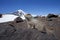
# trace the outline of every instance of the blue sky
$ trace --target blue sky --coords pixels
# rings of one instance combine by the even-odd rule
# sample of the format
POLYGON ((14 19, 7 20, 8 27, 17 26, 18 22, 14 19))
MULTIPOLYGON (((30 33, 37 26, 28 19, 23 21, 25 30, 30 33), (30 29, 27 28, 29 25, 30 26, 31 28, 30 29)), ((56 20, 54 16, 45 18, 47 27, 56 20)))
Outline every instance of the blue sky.
POLYGON ((58 14, 60 13, 60 0, 0 0, 0 13, 6 13, 13 12, 17 10, 21 9, 26 12, 29 13, 39 15, 45 15, 49 13, 53 13, 58 14))

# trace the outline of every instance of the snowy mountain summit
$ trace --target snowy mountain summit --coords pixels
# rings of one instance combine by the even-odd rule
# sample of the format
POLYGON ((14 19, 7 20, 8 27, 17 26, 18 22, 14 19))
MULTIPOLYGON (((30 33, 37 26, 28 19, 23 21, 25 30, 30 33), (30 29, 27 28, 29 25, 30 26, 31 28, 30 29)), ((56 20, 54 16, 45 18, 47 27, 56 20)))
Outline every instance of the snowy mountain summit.
POLYGON ((18 16, 24 20, 25 19, 24 15, 26 14, 23 10, 19 9, 21 10, 16 10, 18 11, 11 13, 18 16))
MULTIPOLYGON (((14 21, 14 19, 16 19, 18 17, 22 18, 24 21, 26 19, 25 16, 27 13, 20 9, 21 10, 18 10, 14 12, 6 14, 2 14, 2 18, 0 18, 0 23, 12 21, 14 21)), ((34 17, 37 15, 32 15, 34 17)))
POLYGON ((21 14, 22 15, 27 14, 22 10, 20 9, 12 13, 13 14, 19 16, 21 14))
POLYGON ((19 9, 21 10, 18 10, 18 13, 26 14, 23 10, 19 9))
POLYGON ((0 23, 12 21, 14 21, 14 19, 16 19, 18 17, 23 18, 21 19, 25 20, 25 15, 24 17, 25 12, 21 10, 17 10, 19 11, 14 12, 11 14, 2 14, 2 18, 0 18, 0 23))

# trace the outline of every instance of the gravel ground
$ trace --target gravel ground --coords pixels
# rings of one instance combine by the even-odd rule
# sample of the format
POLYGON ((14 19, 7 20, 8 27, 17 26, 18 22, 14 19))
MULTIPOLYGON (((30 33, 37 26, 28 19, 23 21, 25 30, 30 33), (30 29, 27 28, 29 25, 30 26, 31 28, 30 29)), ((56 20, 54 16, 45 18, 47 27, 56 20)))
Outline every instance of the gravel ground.
MULTIPOLYGON (((49 35, 46 32, 40 32, 40 31, 38 31, 37 29, 27 29, 27 28, 24 28, 24 23, 20 23, 19 27, 22 27, 17 29, 16 27, 12 26, 7 23, 2 23, 0 24, 0 40, 60 40, 59 38, 60 38, 59 32, 60 32, 60 29, 59 29, 60 28, 60 21, 57 19, 58 21, 52 21, 52 22, 48 21, 48 24, 46 22, 47 26, 55 26, 56 29, 56 31, 55 31, 55 35, 52 34, 49 35), (50 25, 51 23, 55 25, 50 25), (20 26, 21 24, 22 26, 20 26), (55 24, 54 24, 55 23, 55 24), (59 31, 58 31, 59 30, 59 31)), ((26 27, 26 24, 25 24, 25 27, 26 27)), ((26 22, 25 22, 26 23, 26 22)))

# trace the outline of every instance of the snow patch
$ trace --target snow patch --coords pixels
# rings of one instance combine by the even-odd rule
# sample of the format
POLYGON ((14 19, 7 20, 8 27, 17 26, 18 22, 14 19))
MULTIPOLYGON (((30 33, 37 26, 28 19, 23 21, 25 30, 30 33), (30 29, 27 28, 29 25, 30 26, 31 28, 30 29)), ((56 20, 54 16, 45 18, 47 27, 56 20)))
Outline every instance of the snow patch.
POLYGON ((1 19, 0 17, 0 23, 12 21, 14 21, 14 19, 15 19, 19 16, 9 14, 5 14, 4 16, 3 14, 1 19))

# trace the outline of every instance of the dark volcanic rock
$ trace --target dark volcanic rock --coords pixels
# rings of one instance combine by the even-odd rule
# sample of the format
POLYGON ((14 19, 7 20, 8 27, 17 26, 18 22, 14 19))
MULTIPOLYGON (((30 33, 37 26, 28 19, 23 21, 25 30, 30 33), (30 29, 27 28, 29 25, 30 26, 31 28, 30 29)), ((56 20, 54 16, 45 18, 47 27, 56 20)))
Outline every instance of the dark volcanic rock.
POLYGON ((2 18, 2 14, 0 14, 0 18, 2 18))
POLYGON ((58 16, 59 15, 49 14, 48 14, 47 18, 53 18, 51 17, 57 18, 58 16))

